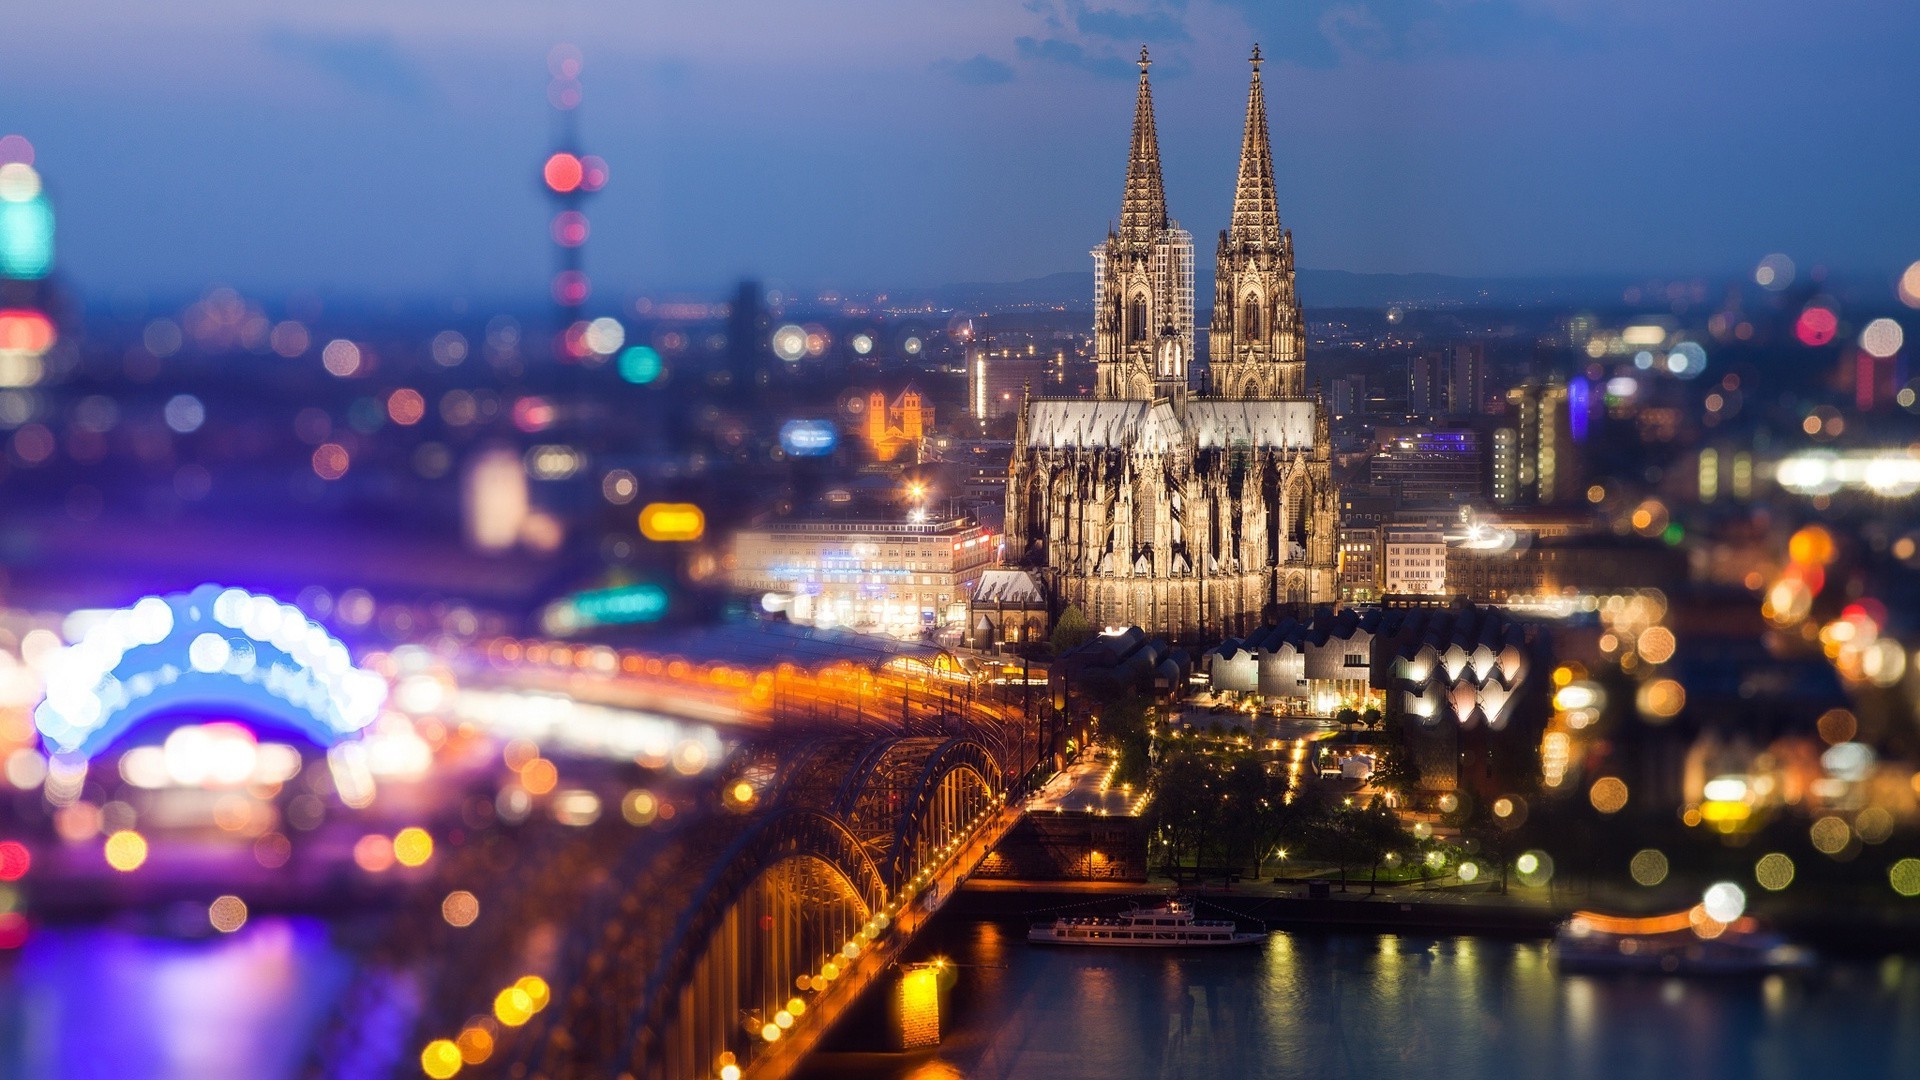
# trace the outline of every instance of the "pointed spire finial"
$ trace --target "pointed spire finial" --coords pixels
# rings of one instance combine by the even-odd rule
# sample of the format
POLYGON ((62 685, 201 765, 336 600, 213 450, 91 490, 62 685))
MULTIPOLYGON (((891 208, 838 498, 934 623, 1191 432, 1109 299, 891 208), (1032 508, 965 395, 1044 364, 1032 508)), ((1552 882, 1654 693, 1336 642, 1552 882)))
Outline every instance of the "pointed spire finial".
POLYGON ((1278 216, 1272 156, 1260 68, 1262 57, 1257 43, 1250 57, 1252 69, 1242 151, 1229 233, 1233 242, 1276 246, 1282 243, 1282 233, 1278 216))
POLYGON ((1152 62, 1143 43, 1139 62, 1141 73, 1129 157, 1128 172, 1120 221, 1120 234, 1138 239, 1166 227, 1169 220, 1162 177, 1148 70, 1152 62))

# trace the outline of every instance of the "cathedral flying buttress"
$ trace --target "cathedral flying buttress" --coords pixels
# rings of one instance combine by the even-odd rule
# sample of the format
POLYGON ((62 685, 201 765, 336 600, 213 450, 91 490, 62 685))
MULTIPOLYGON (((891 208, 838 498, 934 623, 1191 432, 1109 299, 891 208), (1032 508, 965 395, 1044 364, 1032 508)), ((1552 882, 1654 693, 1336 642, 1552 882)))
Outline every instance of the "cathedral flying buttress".
POLYGON ((1098 625, 1136 625, 1176 640, 1202 640, 1259 626, 1273 605, 1328 603, 1337 593, 1334 540, 1339 499, 1330 479, 1329 441, 1323 404, 1304 388, 1304 326, 1295 292, 1291 233, 1280 228, 1257 48, 1233 214, 1220 239, 1206 394, 1192 395, 1189 382, 1194 336, 1193 241, 1167 214, 1148 73, 1150 61, 1144 48, 1120 222, 1094 254, 1097 380, 1093 400, 1028 398, 1019 417, 1007 497, 1008 558, 1042 571, 1060 603, 1078 605, 1098 625))

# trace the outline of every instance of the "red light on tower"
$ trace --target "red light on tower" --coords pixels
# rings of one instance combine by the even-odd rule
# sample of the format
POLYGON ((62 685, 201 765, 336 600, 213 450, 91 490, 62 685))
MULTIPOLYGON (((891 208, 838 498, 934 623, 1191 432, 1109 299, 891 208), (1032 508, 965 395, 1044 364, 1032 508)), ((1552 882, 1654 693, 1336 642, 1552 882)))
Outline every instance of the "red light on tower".
POLYGON ((589 294, 590 289, 588 279, 583 272, 576 270, 565 270, 555 276, 552 287, 554 299, 564 307, 575 308, 583 304, 589 294))
POLYGON ((557 214, 553 221, 552 232, 554 241, 563 247, 571 248, 580 246, 587 240, 589 233, 589 222, 584 214, 575 210, 567 210, 557 214))
POLYGON ((544 181, 551 190, 559 194, 569 194, 581 188, 585 173, 581 158, 567 152, 557 152, 548 159, 543 170, 544 181))

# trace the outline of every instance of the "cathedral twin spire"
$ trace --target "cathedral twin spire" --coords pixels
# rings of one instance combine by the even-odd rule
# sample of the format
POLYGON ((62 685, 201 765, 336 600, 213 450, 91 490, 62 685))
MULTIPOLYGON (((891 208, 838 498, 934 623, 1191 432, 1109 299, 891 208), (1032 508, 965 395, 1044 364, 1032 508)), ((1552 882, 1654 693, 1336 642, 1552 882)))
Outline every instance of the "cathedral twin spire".
MULTIPOLYGON (((1256 44, 1250 58, 1252 73, 1238 178, 1229 233, 1233 241, 1279 244, 1281 235, 1274 180, 1274 169, 1260 68, 1264 60, 1256 44)), ((1138 62, 1140 73, 1120 227, 1122 234, 1149 235, 1169 224, 1149 75, 1152 60, 1143 44, 1138 62)))
POLYGON ((1128 171, 1121 216, 1121 232, 1132 237, 1150 237, 1168 226, 1169 219, 1163 181, 1148 71, 1152 63, 1144 44, 1138 62, 1140 70, 1137 101, 1130 148, 1128 171))

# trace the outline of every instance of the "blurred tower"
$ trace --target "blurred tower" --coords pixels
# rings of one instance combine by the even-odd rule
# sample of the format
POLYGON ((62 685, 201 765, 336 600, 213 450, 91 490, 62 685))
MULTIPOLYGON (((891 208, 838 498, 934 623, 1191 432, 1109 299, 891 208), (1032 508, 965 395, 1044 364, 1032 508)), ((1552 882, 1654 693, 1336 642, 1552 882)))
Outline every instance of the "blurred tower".
POLYGON ((555 149, 544 162, 541 179, 555 209, 550 228, 558 259, 550 292, 558 310, 559 335, 555 339, 555 356, 563 362, 576 361, 586 355, 581 314, 592 287, 583 267, 584 246, 589 234, 589 222, 581 207, 588 195, 601 189, 608 179, 608 167, 602 158, 580 154, 575 111, 583 98, 579 79, 583 60, 577 48, 564 44, 553 47, 548 58, 551 77, 547 96, 555 115, 555 149))
POLYGON ((40 382, 44 372, 43 358, 58 340, 47 283, 53 262, 54 216, 35 167, 34 147, 22 136, 11 134, 0 138, 0 387, 27 387, 40 382))

